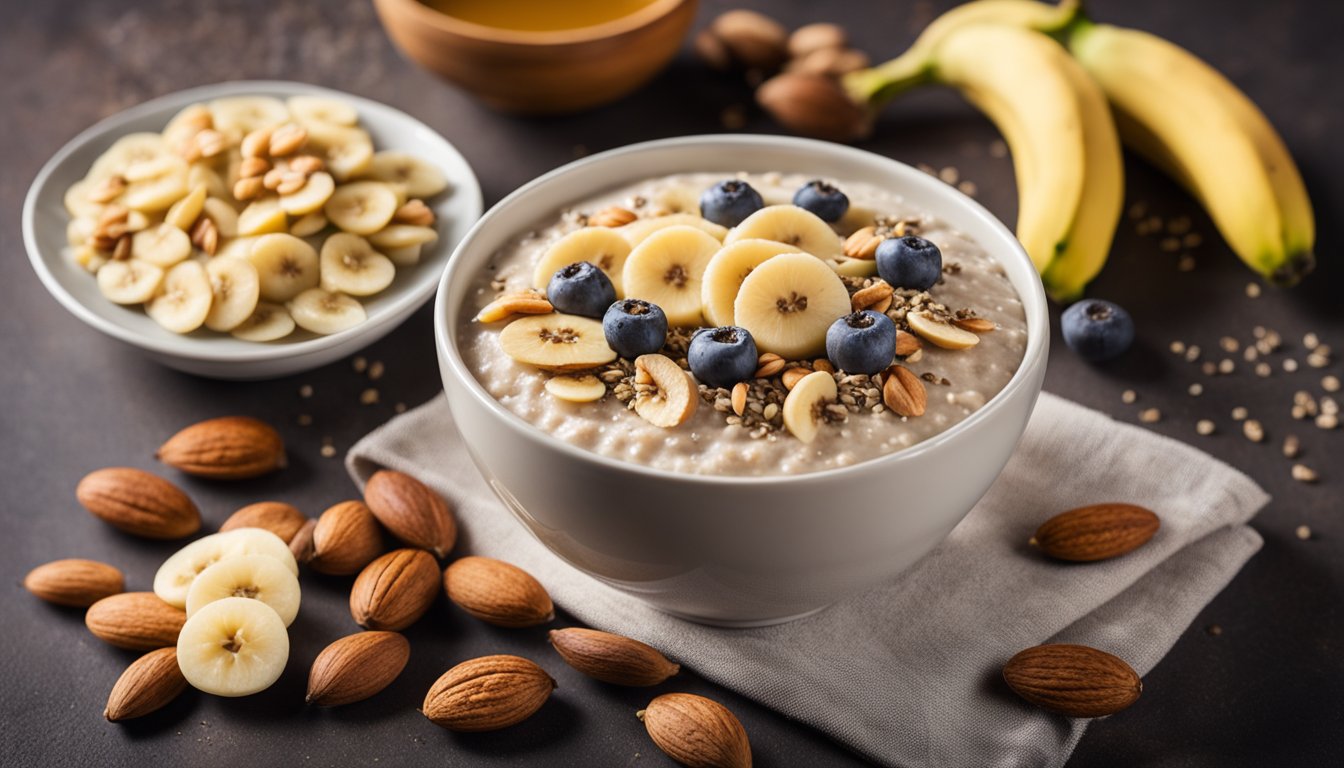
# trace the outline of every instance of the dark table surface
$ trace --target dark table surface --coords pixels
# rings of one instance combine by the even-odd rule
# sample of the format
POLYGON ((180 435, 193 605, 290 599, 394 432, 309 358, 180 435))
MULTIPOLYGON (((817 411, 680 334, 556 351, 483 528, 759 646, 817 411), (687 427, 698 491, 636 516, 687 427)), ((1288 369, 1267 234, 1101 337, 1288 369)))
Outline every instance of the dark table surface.
MULTIPOLYGON (((130 589, 147 589, 157 563, 177 546, 131 540, 91 518, 76 505, 73 487, 88 470, 120 463, 155 469, 150 453, 167 434, 204 416, 245 412, 279 424, 291 448, 291 468, 269 478, 234 486, 182 480, 212 527, 243 503, 266 498, 287 499, 312 515, 355 492, 339 460, 319 455, 325 439, 341 450, 392 416, 397 403, 416 405, 439 392, 428 306, 363 356, 386 364, 378 405, 360 405, 359 393, 372 384, 348 362, 265 384, 196 379, 161 367, 81 324, 47 295, 25 262, 19 224, 22 195, 42 162, 84 126, 146 98, 230 78, 279 78, 324 84, 401 107, 444 133, 474 164, 489 203, 538 174, 581 155, 639 140, 722 130, 722 111, 746 106, 747 131, 774 132, 741 83, 709 74, 684 55, 646 90, 610 107, 575 117, 525 121, 492 114, 400 58, 380 30, 368 0, 82 2, 8 3, 0 35, 0 262, 9 265, 0 283, 0 368, 3 513, 0 645, 0 761, 7 765, 667 765, 632 715, 649 693, 614 689, 583 679, 552 656, 540 631, 498 631, 441 607, 408 632, 415 654, 402 678, 374 700, 333 711, 308 710, 301 704, 308 664, 324 644, 355 629, 345 608, 347 580, 304 576, 304 602, 289 668, 272 691, 239 701, 189 694, 163 712, 126 725, 107 724, 101 717, 107 691, 134 654, 108 648, 84 631, 79 612, 48 607, 15 586, 30 567, 55 558, 81 556, 109 560, 127 571, 130 589), (543 660, 562 688, 529 724, 502 733, 460 737, 439 730, 414 711, 431 681, 456 660, 491 652, 512 652, 543 660)), ((1194 271, 1178 271, 1178 257, 1125 218, 1109 265, 1090 293, 1126 304, 1141 329, 1135 350, 1103 368, 1081 364, 1057 340, 1046 388, 1132 422, 1142 407, 1162 410, 1152 430, 1188 441, 1249 473, 1275 497, 1254 522, 1266 546, 1194 622, 1164 661, 1148 675, 1140 704, 1089 729, 1070 765, 1257 766, 1335 765, 1344 751, 1344 588, 1344 437, 1289 417, 1293 392, 1305 388, 1320 397, 1323 371, 1306 366, 1302 336, 1311 331, 1344 353, 1340 210, 1344 197, 1344 156, 1337 139, 1344 120, 1344 50, 1334 37, 1344 21, 1341 5, 1310 2, 1185 2, 1096 0, 1095 15, 1169 36, 1222 68, 1266 110, 1297 155, 1318 208, 1320 269, 1303 287, 1248 297, 1252 275, 1233 258, 1191 200, 1145 165, 1129 163, 1128 198, 1167 220, 1189 215, 1205 243, 1193 249, 1194 271), (1218 350, 1224 335, 1248 343, 1256 325, 1275 330, 1285 339, 1270 377, 1257 377, 1239 357, 1234 374, 1211 377, 1167 350, 1173 339, 1203 347, 1205 360, 1232 356, 1218 350), (1289 432, 1301 437, 1304 461, 1323 473, 1314 487, 1294 482, 1278 445, 1289 432), (1269 433, 1264 445, 1247 441, 1229 413, 1244 405, 1269 433), (1203 417, 1218 423, 1214 436, 1197 437, 1193 424, 1203 417), (1301 366, 1292 374, 1279 367, 1289 357, 1301 366), (1192 382, 1203 382, 1203 396, 1186 394, 1192 382)), ((989 208, 1011 222, 1015 207, 1010 161, 990 151, 994 129, 950 92, 916 93, 889 110, 867 148, 906 162, 958 170, 989 208)), ((760 5, 791 26, 820 19, 845 23, 859 46, 878 57, 897 53, 946 2, 812 3, 794 0, 760 5)), ((668 687, 710 695, 731 707, 745 723, 761 766, 849 765, 863 762, 816 732, 689 674, 668 687)), ((700 23, 735 3, 703 2, 700 23)))

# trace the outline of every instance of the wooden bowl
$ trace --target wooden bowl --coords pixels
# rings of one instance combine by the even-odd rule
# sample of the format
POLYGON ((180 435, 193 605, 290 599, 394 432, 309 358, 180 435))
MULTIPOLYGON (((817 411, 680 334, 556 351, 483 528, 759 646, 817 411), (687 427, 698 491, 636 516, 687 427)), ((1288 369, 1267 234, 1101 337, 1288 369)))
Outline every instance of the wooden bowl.
POLYGON ((672 59, 692 24, 698 0, 656 0, 633 14, 602 24, 569 30, 540 32, 503 29, 471 23, 443 14, 415 0, 373 0, 380 20, 395 44, 415 63, 459 86, 495 109, 517 114, 551 114, 575 112, 615 101, 647 82, 672 59))

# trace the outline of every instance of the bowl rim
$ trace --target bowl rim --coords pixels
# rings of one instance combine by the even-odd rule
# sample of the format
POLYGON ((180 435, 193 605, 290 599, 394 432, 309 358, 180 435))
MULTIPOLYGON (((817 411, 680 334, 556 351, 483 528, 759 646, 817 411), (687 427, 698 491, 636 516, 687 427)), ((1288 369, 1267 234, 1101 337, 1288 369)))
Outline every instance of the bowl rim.
MULTIPOLYGON (((1005 386, 976 411, 948 429, 911 446, 847 466, 789 475, 754 475, 748 476, 680 473, 605 456, 561 440, 509 410, 489 394, 467 367, 457 348, 455 318, 447 318, 448 294, 474 240, 503 212, 542 185, 548 185, 578 169, 645 152, 714 143, 838 154, 881 164, 918 188, 941 191, 965 209, 966 217, 979 220, 1002 235, 1008 253, 993 252, 996 260, 1015 259, 1033 275, 1037 273, 1027 253, 1006 225, 976 201, 955 188, 905 163, 851 146, 798 137, 758 134, 702 134, 641 142, 590 155, 547 172, 520 187, 492 206, 457 244, 442 275, 432 314, 437 355, 454 376, 464 381, 469 396, 526 439, 531 439, 580 461, 589 462, 610 471, 627 472, 657 480, 715 486, 791 484, 834 480, 874 470, 885 463, 915 460, 974 429, 1034 379, 1036 370, 1046 364, 1049 346, 1049 315, 1042 281, 1029 280, 1025 294, 1015 285, 1024 306, 1028 342, 1019 366, 1005 386)), ((637 181, 615 177, 610 187, 637 181)))
POLYGON ((655 0, 630 14, 597 24, 570 29, 546 31, 510 29, 490 26, 467 21, 430 7, 419 0, 379 0, 404 11, 421 23, 441 31, 484 42, 529 46, 580 44, 616 37, 652 24, 686 4, 698 0, 655 0))
POLYGON ((188 336, 165 340, 151 338, 99 316, 66 289, 59 278, 48 266, 37 239, 36 211, 39 199, 53 177, 70 156, 88 144, 125 129, 125 125, 159 111, 183 106, 198 101, 239 94, 282 97, 296 95, 322 95, 343 99, 362 109, 385 110, 409 129, 424 132, 442 142, 444 152, 457 157, 468 176, 453 180, 453 195, 468 195, 468 221, 479 219, 483 205, 479 181, 469 163, 457 148, 437 131, 403 111, 377 101, 338 90, 296 81, 266 80, 243 80, 204 85, 164 94, 105 117, 74 136, 43 164, 25 194, 21 220, 23 239, 29 261, 45 288, 63 307, 92 328, 138 348, 174 358, 211 362, 255 363, 308 355, 342 345, 361 334, 401 321, 435 293, 439 276, 428 270, 418 280, 406 286, 399 295, 392 296, 378 317, 337 333, 294 342, 258 343, 256 351, 213 349, 188 336))

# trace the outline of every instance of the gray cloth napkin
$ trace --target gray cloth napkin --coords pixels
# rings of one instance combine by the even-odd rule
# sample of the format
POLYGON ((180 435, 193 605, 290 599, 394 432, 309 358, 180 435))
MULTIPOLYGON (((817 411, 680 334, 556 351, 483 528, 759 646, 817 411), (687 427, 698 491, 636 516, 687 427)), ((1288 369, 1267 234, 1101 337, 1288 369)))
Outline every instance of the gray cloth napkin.
POLYGON ((586 576, 549 553, 497 500, 471 463, 442 395, 374 431, 352 449, 346 463, 359 484, 380 467, 403 470, 428 482, 452 502, 465 537, 464 550, 513 562, 535 574, 561 606, 590 626, 639 638, 706 677, 822 731, 872 759, 892 766, 1061 766, 1089 723, 1043 713, 1016 699, 998 677, 1001 666, 1017 650, 1047 641, 1083 643, 1117 654, 1142 674, 1154 667, 1206 603, 1224 587, 1263 541, 1246 523, 1269 499, 1247 476, 1187 445, 1130 425, 1045 393, 1009 465, 979 504, 937 549, 897 579, 788 625, 740 630, 705 627, 661 613, 586 576), (1100 501, 1127 501, 1157 511, 1163 528, 1147 545, 1119 560, 1071 566, 1044 561, 1026 543, 1041 520, 1064 509, 1100 501))

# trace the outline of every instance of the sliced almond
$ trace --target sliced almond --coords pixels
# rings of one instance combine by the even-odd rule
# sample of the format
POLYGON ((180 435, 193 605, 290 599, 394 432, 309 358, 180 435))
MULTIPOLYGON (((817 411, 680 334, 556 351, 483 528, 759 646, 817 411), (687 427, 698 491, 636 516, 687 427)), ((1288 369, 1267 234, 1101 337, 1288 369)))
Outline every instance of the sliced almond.
POLYGON ((976 334, 935 318, 927 312, 913 312, 907 314, 906 319, 912 331, 920 337, 941 348, 952 350, 958 350, 970 348, 979 342, 979 338, 976 334))
POLYGON ((952 324, 958 328, 978 334, 990 332, 996 330, 997 326, 993 321, 980 317, 970 316, 972 317, 961 317, 952 319, 952 324))
POLYGON ((815 371, 800 379, 786 397, 782 408, 784 425, 796 437, 804 443, 811 443, 818 433, 825 406, 835 401, 838 394, 838 389, 832 374, 822 371, 815 371))
POLYGON ((759 355, 758 362, 758 368, 754 374, 754 378, 767 378, 773 376, 783 370, 786 361, 780 355, 770 352, 759 355))
POLYGON ((534 291, 523 291, 503 294, 479 311, 475 319, 477 322, 491 323, 506 319, 514 314, 533 315, 548 314, 554 311, 552 306, 542 293, 534 291))
POLYGON ((742 416, 745 410, 748 391, 749 387, 745 381, 736 383, 731 394, 731 403, 733 411, 737 416, 742 416))
POLYGON ((564 375, 552 377, 545 382, 545 389, 550 395, 560 400, 577 403, 585 403, 597 401, 606 394, 606 386, 600 379, 590 374, 575 376, 564 375))
POLYGON ((914 335, 908 332, 898 329, 897 332, 895 352, 897 356, 904 357, 908 356, 921 349, 922 345, 918 338, 914 335))
POLYGON ((572 372, 592 369, 613 361, 617 354, 607 344, 601 322, 589 318, 559 313, 522 317, 507 325, 500 333, 498 339, 503 351, 518 362, 554 372, 572 372))
POLYGON ((883 402, 894 412, 901 416, 916 417, 924 414, 927 403, 927 391, 922 381, 911 370, 899 365, 892 365, 886 371, 883 386, 883 402))
POLYGON ((611 206, 589 216, 587 222, 589 226, 604 227, 619 227, 632 222, 638 218, 635 213, 619 206, 611 206))
POLYGON ((857 312, 866 309, 873 309, 877 311, 885 311, 876 309, 880 302, 886 301, 888 307, 894 292, 893 286, 879 279, 871 285, 855 292, 851 297, 851 305, 853 310, 857 312))
POLYGON ((639 356, 635 362, 635 410, 638 415, 656 426, 667 428, 675 427, 690 418, 695 411, 699 400, 696 386, 688 373, 665 355, 652 354, 639 356))
POLYGON ((781 382, 788 390, 792 390, 800 380, 812 372, 804 368, 798 367, 793 367, 783 371, 781 375, 781 382))
POLYGON ((844 253, 848 258, 870 260, 874 259, 877 248, 885 238, 877 234, 875 226, 866 226, 856 231, 847 238, 843 246, 844 253))

